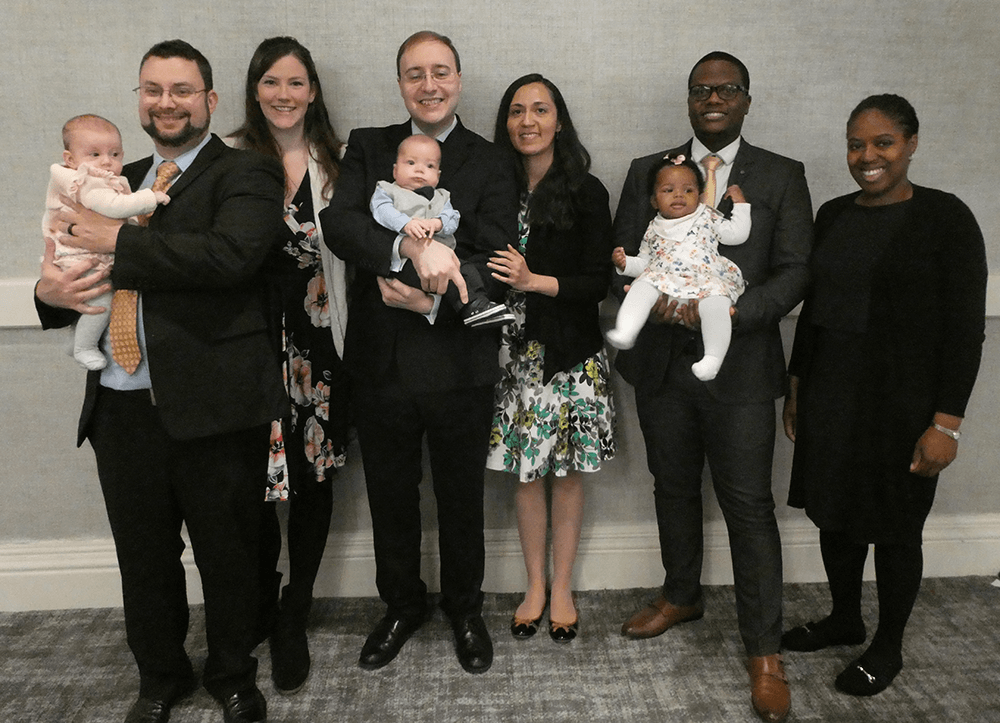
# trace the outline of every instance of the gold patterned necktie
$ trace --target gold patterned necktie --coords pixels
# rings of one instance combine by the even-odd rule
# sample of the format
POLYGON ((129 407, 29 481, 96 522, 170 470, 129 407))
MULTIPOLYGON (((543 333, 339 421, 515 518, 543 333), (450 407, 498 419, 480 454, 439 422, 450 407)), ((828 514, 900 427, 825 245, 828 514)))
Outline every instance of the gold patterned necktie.
MULTIPOLYGON (((120 289, 115 291, 112 300, 109 324, 109 334, 113 360, 129 374, 134 373, 141 359, 136 329, 138 292, 130 289, 120 289)), ((180 170, 177 164, 172 161, 165 161, 157 169, 156 178, 152 186, 153 192, 164 192, 168 189, 180 170)), ((138 217, 139 226, 147 226, 152 213, 138 217)))
POLYGON ((722 162, 721 158, 713 154, 706 157, 702 160, 702 164, 706 169, 705 189, 702 196, 702 200, 707 206, 716 207, 716 177, 715 172, 722 162))

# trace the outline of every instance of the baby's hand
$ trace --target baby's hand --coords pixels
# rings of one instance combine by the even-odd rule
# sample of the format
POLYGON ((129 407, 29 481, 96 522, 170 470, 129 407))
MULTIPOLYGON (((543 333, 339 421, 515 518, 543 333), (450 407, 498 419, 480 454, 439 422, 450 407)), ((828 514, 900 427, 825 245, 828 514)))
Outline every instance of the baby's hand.
POLYGON ((158 204, 166 205, 170 203, 170 198, 165 192, 154 191, 155 198, 158 204))
POLYGON ((612 260, 614 264, 620 271, 624 271, 626 264, 626 255, 622 247, 616 247, 613 251, 612 256, 612 260))
POLYGON ((415 240, 422 240, 427 238, 427 233, 422 219, 411 219, 403 228, 403 233, 415 240))
POLYGON ((734 203, 747 203, 747 202, 739 186, 734 184, 729 186, 724 197, 731 198, 734 203))

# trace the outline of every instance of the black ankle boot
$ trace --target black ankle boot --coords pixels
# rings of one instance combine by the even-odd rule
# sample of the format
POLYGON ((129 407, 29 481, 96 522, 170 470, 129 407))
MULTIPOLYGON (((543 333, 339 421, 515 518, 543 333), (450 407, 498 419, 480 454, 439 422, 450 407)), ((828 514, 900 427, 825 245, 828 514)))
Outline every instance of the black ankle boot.
POLYGON ((311 664, 306 629, 311 599, 303 603, 290 602, 287 587, 283 590, 279 615, 270 637, 271 676, 278 693, 289 695, 296 693, 302 688, 308 676, 311 664))

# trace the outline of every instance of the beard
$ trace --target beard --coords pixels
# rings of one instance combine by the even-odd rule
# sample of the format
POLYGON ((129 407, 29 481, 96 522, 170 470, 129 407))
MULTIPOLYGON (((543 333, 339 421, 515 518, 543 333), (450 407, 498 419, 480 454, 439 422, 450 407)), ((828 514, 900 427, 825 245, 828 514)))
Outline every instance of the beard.
POLYGON ((208 131, 210 115, 206 119, 205 125, 201 127, 196 126, 191 123, 190 114, 187 114, 185 123, 180 130, 170 135, 165 135, 158 130, 155 124, 156 114, 150 112, 150 122, 141 128, 151 137, 154 142, 163 146, 172 148, 183 147, 193 140, 201 138, 208 131))

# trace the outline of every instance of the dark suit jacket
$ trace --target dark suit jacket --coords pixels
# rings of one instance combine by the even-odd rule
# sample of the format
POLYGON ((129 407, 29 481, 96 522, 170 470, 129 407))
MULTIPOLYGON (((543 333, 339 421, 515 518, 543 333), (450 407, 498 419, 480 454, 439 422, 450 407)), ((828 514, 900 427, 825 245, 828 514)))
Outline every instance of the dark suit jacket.
MULTIPOLYGON (((256 426, 287 415, 288 403, 282 380, 279 355, 267 332, 261 263, 281 233, 283 174, 279 164, 254 153, 231 149, 214 135, 168 192, 172 202, 158 206, 147 228, 125 224, 119 232, 111 280, 115 288, 140 290, 152 391, 165 429, 176 439, 192 439, 256 426)), ((76 319, 76 313, 35 302, 44 328, 64 326, 76 319)), ((101 372, 89 372, 78 443, 85 439, 101 372)), ((125 166, 124 174, 134 188, 142 182, 153 160, 149 157, 125 166)))
POLYGON ((533 273, 557 277, 560 290, 555 298, 536 293, 526 294, 525 335, 530 340, 537 340, 545 346, 543 382, 547 383, 556 372, 568 370, 599 351, 604 344, 599 324, 599 304, 607 294, 611 272, 611 220, 608 191, 596 177, 588 175, 574 198, 575 216, 573 226, 567 229, 559 229, 547 226, 532 226, 526 249, 526 262, 533 273))
MULTIPOLYGON (((395 233, 379 225, 370 214, 369 201, 378 180, 391 179, 399 143, 411 134, 410 120, 402 124, 381 128, 354 129, 350 136, 333 200, 319 216, 326 242, 337 256, 356 265, 345 345, 345 360, 360 384, 376 384, 396 367, 404 384, 419 393, 492 384, 499 379, 497 332, 470 329, 462 325, 448 305, 443 303, 434 326, 420 314, 384 305, 376 280, 378 276, 388 276, 395 233)), ((461 214, 454 250, 461 260, 474 262, 491 296, 499 300, 504 289, 493 281, 485 264, 492 252, 516 242, 517 196, 512 166, 494 146, 459 123, 442 145, 440 188, 450 191, 452 204, 461 214)))
MULTIPOLYGON (((785 394, 785 363, 778 322, 803 299, 808 281, 807 263, 813 239, 812 210, 803 164, 756 147, 742 140, 728 183, 739 185, 751 206, 752 231, 745 244, 719 249, 740 268, 748 286, 736 304, 738 316, 729 350, 717 378, 707 383, 710 393, 721 401, 739 403, 762 402, 785 394)), ((694 337, 699 345, 701 337, 679 326, 646 324, 632 350, 619 352, 615 365, 625 380, 639 390, 658 387, 665 377, 672 344, 686 343, 694 337)), ((625 182, 614 223, 615 243, 633 256, 654 213, 646 186, 648 172, 655 161, 668 153, 690 154, 691 141, 682 147, 633 160, 625 182)))

